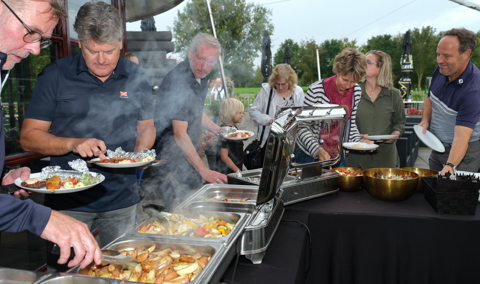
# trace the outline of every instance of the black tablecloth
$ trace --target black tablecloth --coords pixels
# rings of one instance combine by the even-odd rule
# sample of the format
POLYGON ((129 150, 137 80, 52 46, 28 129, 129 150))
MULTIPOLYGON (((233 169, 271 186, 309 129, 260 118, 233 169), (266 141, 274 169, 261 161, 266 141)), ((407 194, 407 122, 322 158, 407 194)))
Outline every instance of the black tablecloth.
MULTIPOLYGON (((305 262, 308 246, 307 236, 301 226, 295 223, 281 223, 269 248, 262 264, 255 265, 242 256, 235 278, 235 283, 314 283, 397 284, 430 283, 435 284, 480 283, 480 211, 478 204, 476 215, 470 216, 437 214, 424 198, 423 193, 418 193, 407 200, 399 202, 388 202, 377 200, 364 190, 357 192, 342 192, 287 206, 283 220, 304 220, 310 229, 312 241, 310 270, 304 281, 305 262)), ((229 283, 232 275, 234 260, 225 274, 224 282, 229 283)))
MULTIPOLYGON (((476 215, 472 216, 445 215, 437 214, 424 198, 422 193, 417 193, 409 199, 401 202, 387 202, 378 200, 370 196, 366 190, 352 193, 340 192, 336 195, 331 195, 288 206, 287 211, 305 211, 309 213, 308 224, 313 238, 311 267, 306 283, 422 283, 480 283, 480 211, 478 204, 476 215)), ((271 250, 280 249, 272 246, 271 250)))
MULTIPOLYGON (((305 283, 305 279, 308 267, 310 246, 308 233, 304 226, 296 222, 308 223, 308 213, 301 211, 285 211, 281 222, 263 259, 262 264, 254 264, 249 260, 243 256, 240 257, 239 264, 234 279, 234 283, 249 284, 283 283, 296 284, 305 283)), ((222 282, 231 284, 236 256, 228 268, 223 277, 222 282)))

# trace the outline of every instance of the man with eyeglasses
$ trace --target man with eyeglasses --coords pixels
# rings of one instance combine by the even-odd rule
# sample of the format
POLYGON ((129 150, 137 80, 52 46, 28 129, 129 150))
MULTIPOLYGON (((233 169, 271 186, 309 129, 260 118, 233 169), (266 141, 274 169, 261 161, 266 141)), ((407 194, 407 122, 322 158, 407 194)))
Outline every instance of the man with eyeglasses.
MULTIPOLYGON (((70 256, 70 249, 74 248, 75 258, 67 263, 70 267, 80 264, 83 268, 94 260, 100 265, 101 259, 101 254, 99 246, 85 224, 49 208, 35 203, 31 200, 21 200, 1 193, 0 198, 0 231, 13 232, 21 232, 27 230, 45 239, 56 243, 60 248, 61 255, 58 264, 65 264, 70 256)), ((60 18, 64 18, 68 15, 65 10, 63 0, 39 1, 32 1, 28 0, 7 2, 3 0, 0 9, 0 49, 1 83, 2 88, 13 66, 31 54, 38 55, 41 49, 49 46, 51 42, 48 38, 52 33, 60 18)), ((17 178, 25 179, 30 176, 30 170, 25 167, 8 172, 2 180, 2 185, 12 184, 17 178)), ((3 169, 5 157, 3 117, 0 106, 0 169, 3 169)), ((25 197, 29 194, 22 190, 15 193, 15 197, 25 197)))
POLYGON ((143 191, 148 193, 153 190, 152 196, 160 189, 164 206, 170 208, 179 202, 195 189, 201 186, 202 178, 209 183, 227 183, 226 175, 210 170, 201 160, 199 146, 202 126, 216 134, 223 129, 203 114, 204 105, 209 86, 209 80, 208 75, 217 62, 221 49, 220 43, 211 35, 200 33, 194 37, 188 53, 188 58, 179 64, 171 71, 167 75, 161 83, 156 101, 155 116, 155 127, 157 131, 157 144, 156 149, 158 158, 168 162, 163 165, 147 169, 144 173, 141 186, 143 191))
MULTIPOLYGON (((153 119, 153 105, 151 81, 145 70, 138 65, 120 56, 124 31, 118 10, 114 6, 101 2, 86 2, 79 10, 74 23, 74 28, 78 36, 81 53, 60 59, 45 67, 39 77, 33 93, 31 102, 26 112, 20 135, 20 143, 24 150, 50 156, 50 164, 66 169, 70 168, 67 162, 82 158, 89 161, 93 157, 105 158, 104 152, 108 149, 113 151, 120 147, 127 152, 138 152, 149 149, 153 146, 155 135, 153 119)), ((45 204, 68 215, 84 222, 92 229, 98 228, 100 246, 103 247, 135 226, 136 204, 140 201, 135 168, 130 167, 113 169, 93 166, 90 171, 100 173, 106 178, 103 182, 87 190, 66 194, 45 195, 45 204)))

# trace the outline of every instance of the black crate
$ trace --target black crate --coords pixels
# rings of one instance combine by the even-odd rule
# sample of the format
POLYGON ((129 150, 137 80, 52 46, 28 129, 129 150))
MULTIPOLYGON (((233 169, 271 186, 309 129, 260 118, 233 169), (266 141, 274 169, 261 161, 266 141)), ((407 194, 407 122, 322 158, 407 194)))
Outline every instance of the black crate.
POLYGON ((476 208, 478 203, 480 183, 463 181, 458 181, 442 179, 438 179, 437 177, 422 177, 423 189, 424 197, 437 213, 443 214, 460 215, 475 215, 476 208))

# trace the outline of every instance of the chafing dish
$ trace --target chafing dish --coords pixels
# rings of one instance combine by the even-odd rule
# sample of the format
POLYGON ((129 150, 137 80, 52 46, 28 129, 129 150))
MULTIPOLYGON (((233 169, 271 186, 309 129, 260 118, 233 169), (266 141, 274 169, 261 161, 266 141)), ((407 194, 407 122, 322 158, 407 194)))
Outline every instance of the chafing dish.
MULTIPOLYGON (((220 244, 197 244, 193 242, 179 241, 168 242, 154 238, 140 238, 133 239, 129 237, 120 237, 105 247, 105 248, 119 251, 128 250, 132 250, 136 248, 143 247, 147 248, 156 243, 157 249, 155 250, 161 250, 169 248, 178 252, 188 254, 200 253, 211 258, 198 277, 189 283, 218 283, 224 271, 235 254, 235 250, 227 249, 227 246, 220 244)), ((80 270, 79 266, 77 266, 67 271, 68 274, 89 279, 103 279, 109 282, 106 283, 137 283, 139 282, 122 281, 96 277, 91 277, 79 274, 80 270)), ((62 282, 54 282, 58 284, 62 282)))
POLYGON ((136 227, 127 233, 126 236, 135 237, 143 237, 147 236, 153 238, 158 238, 165 241, 172 240, 180 240, 185 239, 199 244, 206 243, 229 243, 238 237, 238 235, 242 233, 246 219, 250 217, 244 213, 218 212, 218 210, 213 210, 210 208, 197 208, 201 210, 174 210, 174 212, 189 217, 195 218, 200 214, 208 218, 213 217, 216 219, 222 220, 235 225, 228 235, 217 238, 208 238, 184 236, 147 234, 138 232, 138 231, 142 226, 147 225, 155 221, 159 221, 162 223, 166 223, 165 226, 168 227, 168 221, 161 215, 169 215, 170 213, 160 211, 157 217, 151 218, 139 223, 136 227))
POLYGON ((32 283, 36 281, 41 281, 44 279, 48 278, 51 274, 21 270, 20 269, 4 268, 0 267, 0 284, 17 284, 32 283))
MULTIPOLYGON (((283 193, 284 206, 311 199, 338 192, 339 188, 338 183, 338 173, 330 170, 322 170, 320 166, 319 168, 310 168, 304 171, 309 175, 303 175, 302 169, 295 169, 290 171, 281 186, 284 192, 283 193), (315 172, 321 169, 320 173, 315 172)), ((253 170, 243 171, 241 177, 234 173, 227 175, 229 184, 246 185, 259 185, 262 169, 255 169, 253 170)))

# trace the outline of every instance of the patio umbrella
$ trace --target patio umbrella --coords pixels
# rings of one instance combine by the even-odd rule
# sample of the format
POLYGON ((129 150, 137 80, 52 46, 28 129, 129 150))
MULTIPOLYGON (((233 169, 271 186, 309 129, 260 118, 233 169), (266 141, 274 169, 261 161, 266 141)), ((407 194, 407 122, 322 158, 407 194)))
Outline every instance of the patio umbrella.
POLYGON ((264 81, 264 83, 268 82, 268 78, 272 73, 272 68, 271 47, 271 43, 268 31, 266 30, 265 29, 264 34, 262 41, 262 53, 261 68, 261 72, 264 77, 263 83, 264 81))
POLYGON ((290 47, 286 46, 284 52, 284 63, 291 65, 290 64, 290 57, 291 59, 289 48, 290 47))
POLYGON ((400 86, 400 90, 403 100, 409 100, 410 98, 412 87, 411 79, 411 75, 413 71, 413 63, 411 51, 412 47, 412 40, 410 35, 410 31, 407 31, 405 35, 402 43, 403 51, 401 59, 401 68, 402 76, 399 82, 400 86))

